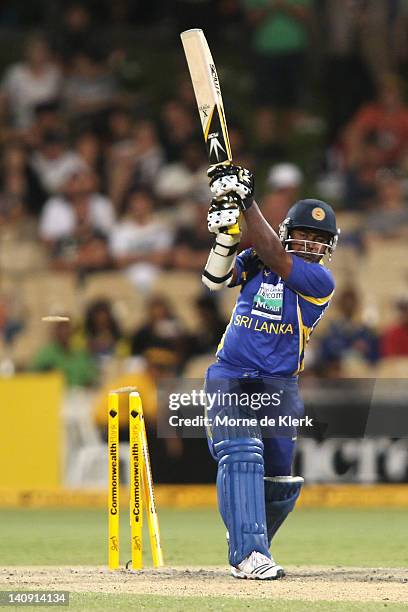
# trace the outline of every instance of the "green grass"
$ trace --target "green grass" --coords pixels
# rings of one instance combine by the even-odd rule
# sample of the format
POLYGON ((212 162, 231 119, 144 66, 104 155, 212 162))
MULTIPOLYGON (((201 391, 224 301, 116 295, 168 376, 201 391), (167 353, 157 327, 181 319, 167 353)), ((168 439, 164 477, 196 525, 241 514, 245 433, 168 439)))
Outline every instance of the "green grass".
MULTIPOLYGON (((352 510, 304 509, 293 513, 277 537, 273 552, 278 561, 288 565, 383 566, 406 567, 408 563, 408 551, 402 543, 408 541, 408 523, 405 510, 352 510)), ((2 509, 0 513, 0 565, 105 565, 107 554, 107 528, 106 513, 103 509, 81 510, 58 510, 2 509)), ((176 597, 172 596, 90 593, 74 593, 70 594, 70 609, 88 611, 162 610, 182 612, 192 609, 222 611, 237 611, 246 610, 290 612, 351 612, 355 611, 374 612, 381 610, 397 612, 407 609, 407 605, 387 602, 345 602, 321 601, 311 602, 294 600, 221 597, 176 597)), ((160 515, 165 561, 167 565, 201 566, 226 564, 225 530, 215 510, 161 510, 160 515)), ((123 563, 130 557, 128 520, 125 510, 122 514, 121 546, 123 563)), ((151 564, 147 538, 145 539, 146 565, 151 564)))
MULTIPOLYGON (((332 509, 305 509, 293 512, 277 536, 273 551, 275 556, 281 563, 289 565, 319 565, 408 567, 408 549, 400 543, 408 541, 408 523, 405 510, 387 509, 364 510, 332 509)), ((57 510, 1 509, 0 514, 0 565, 102 565, 106 563, 107 536, 106 513, 103 509, 81 510, 57 510)), ((215 510, 161 510, 160 517, 165 560, 167 565, 226 565, 225 530, 215 510)), ((129 558, 129 531, 125 510, 122 514, 121 546, 123 562, 129 558)), ((150 563, 148 552, 145 559, 150 563)), ((149 548, 147 539, 145 549, 149 548)))
POLYGON ((356 602, 332 602, 328 601, 308 602, 302 602, 294 600, 282 600, 274 601, 270 599, 229 599, 225 597, 213 597, 206 599, 199 597, 175 597, 167 596, 163 597, 155 596, 107 595, 90 593, 88 594, 75 594, 71 596, 69 609, 88 611, 97 610, 119 610, 124 611, 163 610, 179 612, 190 612, 191 610, 220 611, 234 612, 238 610, 256 610, 256 612, 311 612, 366 612, 401 612, 407 609, 406 604, 356 602))
MULTIPOLYGON (((402 612, 407 609, 406 604, 371 602, 335 602, 324 600, 312 602, 293 600, 280 600, 249 598, 235 599, 223 597, 183 597, 146 595, 142 596, 118 594, 86 593, 70 593, 69 610, 84 611, 113 611, 134 612, 156 610, 165 610, 169 612, 189 612, 193 609, 216 612, 220 611, 232 612, 244 610, 255 610, 259 612, 310 612, 359 612, 402 612)), ((35 606, 36 610, 49 610, 49 607, 35 606)))

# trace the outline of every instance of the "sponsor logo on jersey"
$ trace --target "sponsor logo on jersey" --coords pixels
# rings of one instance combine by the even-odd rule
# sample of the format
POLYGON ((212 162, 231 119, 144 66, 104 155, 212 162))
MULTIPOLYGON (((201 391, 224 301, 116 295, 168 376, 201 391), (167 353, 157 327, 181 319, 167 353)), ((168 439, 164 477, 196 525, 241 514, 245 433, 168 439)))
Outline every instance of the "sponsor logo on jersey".
POLYGON ((276 285, 264 282, 262 282, 253 300, 251 313, 268 319, 281 320, 282 316, 284 287, 282 282, 278 282, 276 285))

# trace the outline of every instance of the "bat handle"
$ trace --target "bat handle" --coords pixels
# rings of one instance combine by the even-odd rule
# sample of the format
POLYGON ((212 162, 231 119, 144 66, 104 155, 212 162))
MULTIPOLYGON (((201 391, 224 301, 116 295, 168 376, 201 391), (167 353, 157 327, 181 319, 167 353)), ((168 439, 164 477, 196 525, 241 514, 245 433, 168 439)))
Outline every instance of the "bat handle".
POLYGON ((230 235, 239 235, 241 232, 240 228, 238 223, 237 223, 230 227, 229 227, 226 233, 230 235))
MULTIPOLYGON (((241 232, 240 227, 238 222, 232 226, 225 232, 229 235, 239 235, 241 232)), ((215 166, 220 165, 232 165, 233 163, 232 159, 230 158, 229 158, 217 164, 214 164, 215 166)))

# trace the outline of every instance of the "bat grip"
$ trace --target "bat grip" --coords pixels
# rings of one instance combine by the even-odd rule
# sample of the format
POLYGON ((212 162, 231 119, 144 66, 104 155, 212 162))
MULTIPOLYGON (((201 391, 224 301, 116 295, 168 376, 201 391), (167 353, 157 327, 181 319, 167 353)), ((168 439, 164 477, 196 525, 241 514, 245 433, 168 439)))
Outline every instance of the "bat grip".
POLYGON ((230 235, 237 235, 241 233, 241 231, 238 223, 237 223, 230 227, 229 227, 226 233, 230 235))

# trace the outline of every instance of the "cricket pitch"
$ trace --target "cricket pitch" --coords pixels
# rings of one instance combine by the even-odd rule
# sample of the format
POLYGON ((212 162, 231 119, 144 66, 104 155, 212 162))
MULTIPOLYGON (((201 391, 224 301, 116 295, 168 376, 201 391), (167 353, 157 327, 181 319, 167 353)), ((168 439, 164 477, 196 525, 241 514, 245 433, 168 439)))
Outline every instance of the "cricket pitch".
POLYGON ((190 568, 182 567, 151 569, 134 572, 123 569, 111 572, 104 567, 79 566, 67 567, 43 566, 19 567, 0 567, 0 589, 39 589, 66 590, 79 593, 85 592, 145 595, 164 595, 183 597, 187 596, 249 598, 274 598, 304 601, 314 601, 327 600, 331 601, 408 603, 408 573, 406 569, 393 568, 325 567, 312 566, 308 567, 288 567, 286 578, 275 581, 254 581, 232 579, 226 567, 214 567, 190 568))

